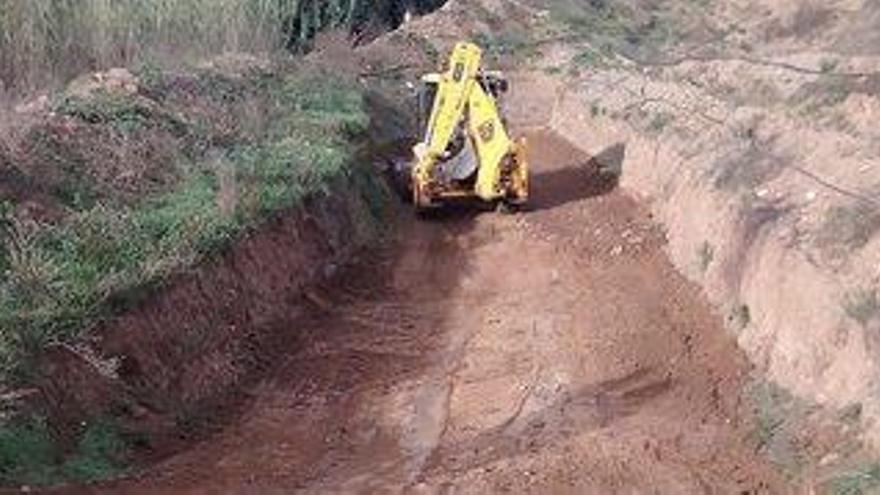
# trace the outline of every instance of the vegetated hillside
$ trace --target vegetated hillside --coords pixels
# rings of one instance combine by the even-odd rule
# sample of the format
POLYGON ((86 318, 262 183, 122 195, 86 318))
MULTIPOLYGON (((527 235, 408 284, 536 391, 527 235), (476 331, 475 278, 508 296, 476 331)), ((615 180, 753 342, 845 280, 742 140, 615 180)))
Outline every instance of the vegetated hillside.
POLYGON ((338 29, 351 33, 357 41, 367 39, 399 24, 407 13, 422 14, 441 5, 441 0, 170 0, 161 2, 84 0, 80 1, 56 0, 27 1, 1 0, 0 5, 0 91, 18 95, 50 85, 56 85, 85 72, 149 62, 178 63, 182 60, 192 62, 224 52, 271 52, 281 48, 300 50, 308 49, 315 34, 324 29, 338 29))
MULTIPOLYGON (((83 333, 137 306, 170 276, 226 251, 241 235, 252 231, 275 212, 289 211, 307 199, 324 197, 341 182, 350 184, 352 195, 362 194, 377 216, 381 208, 381 192, 358 177, 365 172, 351 168, 358 138, 369 123, 358 86, 338 75, 331 79, 319 71, 279 73, 253 59, 243 58, 191 72, 144 72, 136 76, 121 70, 102 75, 101 82, 74 88, 49 100, 46 108, 18 117, 29 123, 7 140, 2 161, 4 212, 2 263, 3 278, 0 284, 0 373, 4 388, 27 386, 45 375, 41 358, 52 346, 76 345, 83 333)), ((7 481, 43 482, 56 479, 53 460, 29 458, 28 449, 41 449, 49 430, 35 419, 14 419, 0 439, 0 476, 7 481)), ((78 478, 91 476, 66 463, 60 471, 78 478)), ((62 412, 75 404, 60 404, 62 412)))

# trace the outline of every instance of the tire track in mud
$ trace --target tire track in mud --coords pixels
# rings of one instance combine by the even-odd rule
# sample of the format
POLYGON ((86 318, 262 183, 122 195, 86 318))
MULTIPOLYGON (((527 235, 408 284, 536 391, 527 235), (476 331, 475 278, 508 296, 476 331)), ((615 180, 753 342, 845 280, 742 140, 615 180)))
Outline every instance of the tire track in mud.
MULTIPOLYGON (((535 198, 533 210, 516 216, 456 210, 419 223, 403 213, 397 243, 352 269, 342 271, 334 284, 315 290, 321 303, 291 331, 304 336, 255 391, 241 415, 212 438, 134 478, 87 489, 95 493, 495 493, 688 493, 701 492, 772 493, 781 490, 776 474, 755 452, 750 436, 753 419, 740 397, 750 368, 697 288, 678 275, 665 257, 663 233, 636 202, 616 189, 616 182, 598 171, 607 168, 551 134, 532 135, 535 198)), ((622 161, 625 148, 602 158, 622 161)))

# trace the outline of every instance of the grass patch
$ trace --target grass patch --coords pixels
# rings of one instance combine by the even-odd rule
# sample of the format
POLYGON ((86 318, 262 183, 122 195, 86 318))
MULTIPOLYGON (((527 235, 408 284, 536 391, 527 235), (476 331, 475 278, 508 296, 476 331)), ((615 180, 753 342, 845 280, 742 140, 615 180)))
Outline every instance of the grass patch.
POLYGON ((128 453, 128 445, 124 440, 118 427, 113 422, 104 420, 94 423, 88 427, 82 436, 74 453, 63 462, 61 468, 65 478, 85 482, 109 479, 123 473, 128 453))
POLYGON ((817 241, 820 247, 826 247, 841 246, 851 251, 860 249, 867 245, 873 237, 880 229, 880 210, 874 205, 863 203, 834 207, 829 210, 817 235, 817 241))
POLYGON ((875 493, 880 489, 880 463, 873 463, 845 473, 830 481, 827 485, 829 492, 835 495, 863 495, 875 493))
POLYGON ((712 168, 713 174, 713 186, 717 189, 734 192, 741 191, 749 191, 774 178, 784 169, 787 159, 779 156, 773 150, 772 143, 762 143, 744 142, 742 146, 730 151, 723 155, 717 160, 712 168))
POLYGON ((736 329, 741 330, 745 329, 751 323, 752 319, 751 310, 749 306, 745 304, 736 304, 731 310, 728 319, 734 326, 736 329))
POLYGON ((847 316, 858 322, 861 326, 866 326, 880 315, 880 300, 876 290, 862 288, 849 293, 845 296, 842 305, 847 316))
POLYGON ((833 71, 837 69, 837 63, 833 61, 823 60, 820 64, 821 73, 816 80, 805 84, 789 98, 789 104, 795 109, 795 113, 802 117, 822 116, 848 99, 850 95, 859 91, 858 83, 844 76, 836 75, 833 71))
POLYGON ((675 119, 674 115, 668 112, 660 112, 653 115, 647 125, 647 132, 652 135, 660 135, 675 119))
POLYGON ((596 69, 613 67, 614 53, 610 51, 608 47, 601 49, 596 49, 588 47, 573 58, 574 70, 578 71, 583 68, 591 68, 596 69))
POLYGON ((26 422, 15 423, 0 429, 0 477, 5 485, 16 483, 39 485, 49 484, 56 480, 58 475, 57 469, 58 451, 46 424, 42 419, 33 418, 26 422))
POLYGON ((697 253, 698 265, 702 273, 705 273, 711 265, 714 260, 714 254, 715 256, 714 248, 708 241, 704 241, 697 249, 697 253))
POLYGON ((536 45, 530 40, 527 34, 519 31, 505 31, 497 33, 479 33, 474 36, 474 42, 482 48, 489 59, 496 62, 505 58, 512 58, 516 60, 524 60, 534 57, 537 53, 536 45))
POLYGON ((128 446, 119 429, 113 422, 104 420, 93 423, 86 428, 74 450, 68 453, 63 452, 53 438, 44 419, 33 417, 25 421, 13 422, 0 429, 0 480, 3 484, 46 485, 66 480, 89 482, 104 480, 120 475, 124 470, 128 454, 128 446))
POLYGON ((811 1, 803 1, 798 7, 793 16, 784 24, 777 20, 772 23, 768 28, 766 34, 770 39, 792 37, 796 38, 807 39, 817 31, 827 26, 834 21, 835 15, 833 9, 825 5, 821 2, 811 1))
POLYGON ((777 466, 788 476, 792 478, 796 476, 800 470, 803 463, 802 453, 796 439, 797 425, 804 413, 804 406, 788 392, 774 383, 764 380, 760 380, 753 383, 747 390, 747 394, 751 401, 754 409, 756 421, 754 435, 760 450, 777 466))
POLYGON ((561 26, 565 36, 589 43, 595 49, 581 63, 603 60, 605 55, 617 53, 630 58, 646 59, 661 56, 665 48, 679 39, 681 35, 672 15, 658 8, 642 8, 627 2, 615 2, 604 0, 581 2, 568 0, 553 3, 551 10, 551 19, 561 26))
POLYGON ((124 93, 100 90, 94 92, 87 97, 79 96, 68 96, 56 104, 55 111, 61 114, 70 116, 92 124, 107 125, 121 133, 130 135, 137 131, 154 126, 164 128, 176 136, 181 136, 187 133, 187 124, 178 118, 158 111, 145 104, 143 100, 138 99, 124 93))
POLYGON ((839 64, 839 60, 830 58, 825 58, 820 61, 820 71, 825 74, 828 74, 833 72, 838 68, 839 64))

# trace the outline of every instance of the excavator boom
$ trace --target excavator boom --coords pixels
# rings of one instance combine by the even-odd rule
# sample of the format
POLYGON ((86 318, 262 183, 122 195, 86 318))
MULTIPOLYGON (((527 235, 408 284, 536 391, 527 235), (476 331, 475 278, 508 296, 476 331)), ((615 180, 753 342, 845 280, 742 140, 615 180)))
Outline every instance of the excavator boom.
POLYGON ((462 42, 457 44, 453 50, 445 73, 427 75, 422 78, 423 90, 420 106, 424 112, 422 141, 414 147, 415 157, 411 180, 414 201, 417 207, 424 208, 441 205, 448 198, 476 197, 485 201, 504 201, 515 205, 527 202, 529 181, 525 141, 515 142, 509 137, 499 111, 498 98, 506 89, 507 83, 500 74, 482 71, 482 50, 474 44, 462 42))

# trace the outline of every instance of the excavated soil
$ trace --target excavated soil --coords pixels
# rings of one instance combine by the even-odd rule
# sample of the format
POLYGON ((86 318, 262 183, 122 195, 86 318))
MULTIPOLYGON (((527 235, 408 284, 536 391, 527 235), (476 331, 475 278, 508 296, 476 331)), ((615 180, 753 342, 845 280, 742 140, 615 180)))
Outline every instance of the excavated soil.
MULTIPOLYGON (((757 452, 752 413, 741 394, 751 368, 697 287, 678 274, 663 252, 665 237, 644 208, 616 188, 614 179, 599 172, 616 164, 593 161, 553 134, 531 135, 536 195, 533 210, 513 215, 454 209, 420 221, 403 214, 397 241, 356 268, 345 270, 310 297, 311 307, 292 324, 290 346, 280 346, 278 359, 222 429, 182 453, 130 479, 71 491, 95 493, 458 493, 767 493, 780 491, 781 481, 757 452)), ((601 158, 621 161, 626 150, 619 147, 601 158)))

